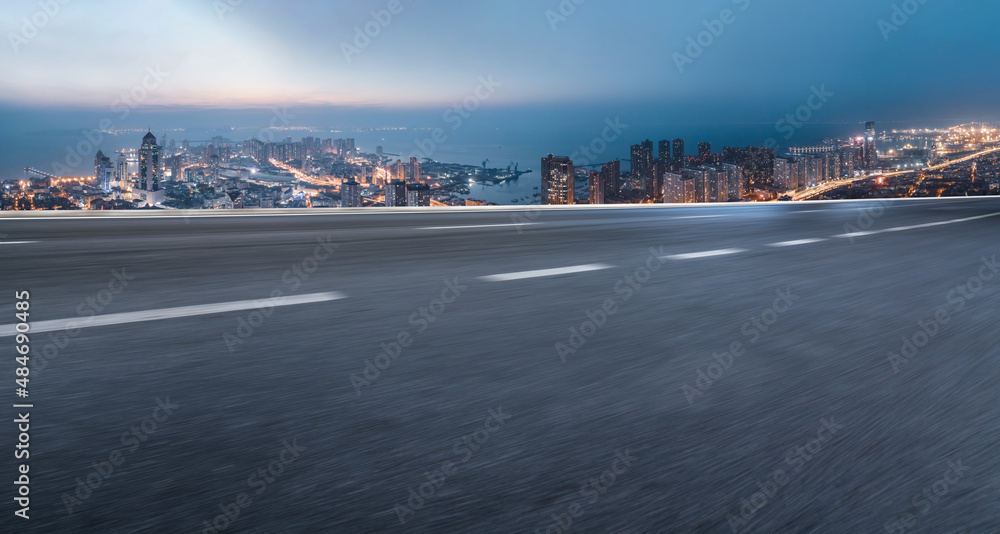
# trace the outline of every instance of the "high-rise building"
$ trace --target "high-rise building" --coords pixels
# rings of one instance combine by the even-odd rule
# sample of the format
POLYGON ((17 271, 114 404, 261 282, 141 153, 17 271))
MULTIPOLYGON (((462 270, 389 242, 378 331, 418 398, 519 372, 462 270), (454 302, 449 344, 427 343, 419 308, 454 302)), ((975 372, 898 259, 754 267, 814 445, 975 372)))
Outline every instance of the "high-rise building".
POLYGON ((357 181, 349 180, 341 184, 341 207, 348 208, 352 208, 361 207, 360 185, 357 181))
POLYGON ((607 185, 604 181, 606 176, 605 173, 597 171, 591 171, 589 174, 589 204, 605 204, 606 200, 605 196, 607 191, 607 185))
POLYGON ((124 153, 119 153, 115 165, 114 181, 115 181, 117 187, 124 189, 128 189, 128 180, 129 176, 127 159, 124 153))
POLYGON ((619 195, 621 190, 620 180, 621 176, 621 168, 619 158, 601 167, 601 180, 605 186, 604 199, 605 203, 619 195))
POLYGON ((422 173, 420 160, 416 157, 410 157, 408 166, 407 167, 407 182, 411 184, 416 184, 421 182, 422 173))
POLYGON ((855 160, 853 156, 853 150, 850 146, 841 148, 840 152, 841 170, 841 177, 847 178, 854 176, 855 166, 855 160))
POLYGON ((412 207, 425 207, 430 206, 430 187, 425 184, 409 184, 406 186, 407 206, 412 207))
POLYGON ((686 167, 685 158, 685 154, 684 139, 674 139, 672 143, 673 144, 672 165, 672 172, 680 172, 686 167))
POLYGON ((742 169, 736 165, 723 163, 722 168, 727 172, 728 198, 729 201, 738 201, 742 200, 745 194, 744 183, 745 185, 742 169))
POLYGON ((744 180, 743 189, 744 194, 755 189, 763 189, 773 184, 775 154, 773 148, 747 147, 743 149, 731 147, 725 147, 723 153, 723 163, 736 165, 741 168, 744 180))
POLYGON ((709 160, 711 156, 711 144, 708 142, 701 142, 698 147, 699 151, 699 158, 703 164, 710 163, 709 160))
POLYGON ((867 170, 875 170, 878 164, 878 160, 876 142, 876 137, 875 122, 866 122, 863 152, 864 168, 867 170))
POLYGON ((383 154, 384 150, 382 146, 377 146, 376 149, 376 157, 378 162, 381 162, 383 158, 383 154))
POLYGON ((390 176, 392 180, 399 180, 405 182, 406 178, 406 165, 402 161, 397 159, 395 163, 392 166, 390 172, 390 176))
POLYGON ((681 173, 665 172, 663 180, 663 203, 685 203, 683 175, 681 173))
POLYGON ((403 180, 393 179, 385 186, 385 203, 386 207, 405 207, 407 204, 407 196, 406 185, 403 180))
POLYGON ((631 160, 632 180, 637 186, 648 194, 654 171, 654 164, 653 145, 651 140, 647 140, 638 145, 631 146, 631 160))
POLYGON ((705 166, 709 185, 708 190, 707 202, 727 202, 729 198, 728 189, 728 172, 724 167, 705 166))
POLYGON ((570 205, 575 203, 574 197, 575 191, 575 171, 573 163, 568 157, 555 157, 550 153, 547 158, 543 158, 541 164, 541 187, 542 203, 549 205, 570 205))
POLYGON ((111 184, 113 179, 114 171, 110 158, 106 157, 101 150, 98 150, 94 160, 95 168, 95 182, 104 192, 111 192, 111 184))
POLYGON ((672 161, 671 142, 670 140, 660 140, 658 144, 658 157, 661 162, 666 162, 666 171, 672 171, 673 169, 672 161))
POLYGON ((777 187, 788 189, 794 189, 790 182, 790 164, 788 160, 783 158, 775 158, 774 163, 774 182, 777 187))
POLYGON ((160 159, 161 151, 153 134, 149 132, 143 138, 139 156, 139 182, 141 190, 153 192, 160 190, 161 174, 160 159))

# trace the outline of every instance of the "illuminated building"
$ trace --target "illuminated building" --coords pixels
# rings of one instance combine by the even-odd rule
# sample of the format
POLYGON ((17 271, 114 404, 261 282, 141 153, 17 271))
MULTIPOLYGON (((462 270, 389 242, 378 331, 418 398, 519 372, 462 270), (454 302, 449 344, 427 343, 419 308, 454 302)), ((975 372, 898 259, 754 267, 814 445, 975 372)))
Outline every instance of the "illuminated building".
POLYGON ((340 207, 345 208, 361 208, 361 184, 352 180, 350 180, 340 185, 340 207))
POLYGON ((541 189, 542 203, 549 205, 561 205, 574 204, 575 184, 575 171, 573 163, 568 157, 555 157, 550 153, 547 158, 543 158, 541 162, 541 189))
POLYGON ((663 179, 663 203, 685 203, 684 192, 683 174, 672 172, 665 172, 663 179))
POLYGON ((864 169, 869 170, 877 169, 878 161, 876 142, 875 122, 866 122, 864 139, 863 144, 863 153, 864 169))
POLYGON ((731 164, 723 164, 721 167, 727 172, 728 198, 729 201, 737 201, 742 200, 745 194, 744 185, 744 180, 742 170, 739 166, 731 164))
POLYGON ((790 170, 791 166, 789 160, 782 158, 775 158, 774 163, 774 182, 777 187, 788 189, 794 189, 795 185, 791 185, 791 175, 790 170))
POLYGON ((406 192, 407 206, 412 207, 426 207, 430 206, 430 187, 425 184, 410 184, 406 186, 406 192))
POLYGON ((406 179, 407 183, 412 184, 420 183, 422 175, 421 164, 417 157, 410 157, 408 166, 406 170, 407 174, 406 179))
POLYGON ((141 147, 139 151, 139 190, 133 192, 134 201, 143 206, 150 206, 164 202, 164 192, 160 187, 162 178, 161 155, 161 148, 157 144, 156 137, 149 131, 143 138, 141 147))
POLYGON ((385 186, 385 203, 386 207, 405 207, 407 204, 407 194, 406 185, 403 180, 393 179, 385 186))
POLYGON ((605 185, 604 200, 606 202, 610 199, 617 197, 621 189, 620 181, 621 175, 620 159, 615 160, 601 167, 601 182, 605 185))
POLYGON ((685 160, 685 154, 684 139, 674 139, 673 142, 672 169, 673 172, 680 172, 686 167, 685 160))
POLYGON ((699 159, 704 163, 708 163, 711 158, 711 144, 708 142, 702 142, 698 144, 699 154, 699 159))
POLYGON ((105 192, 111 192, 114 170, 110 158, 106 157, 99 149, 95 157, 95 180, 99 187, 105 192))
POLYGON ((591 171, 589 175, 589 204, 605 204, 606 202, 605 196, 607 189, 607 184, 603 181, 606 175, 602 172, 596 171, 591 171))
POLYGON ((631 174, 633 182, 648 195, 650 190, 650 184, 654 170, 654 160, 652 143, 649 139, 640 144, 631 146, 631 174))

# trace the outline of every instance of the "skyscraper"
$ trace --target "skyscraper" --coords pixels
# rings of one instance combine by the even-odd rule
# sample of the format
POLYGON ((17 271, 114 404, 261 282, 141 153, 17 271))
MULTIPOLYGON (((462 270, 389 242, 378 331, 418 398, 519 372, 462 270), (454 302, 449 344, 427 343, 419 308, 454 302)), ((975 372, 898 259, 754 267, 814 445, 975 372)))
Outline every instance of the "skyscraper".
POLYGON ((685 167, 685 156, 684 139, 673 139, 673 145, 672 168, 673 172, 681 172, 685 167))
POLYGON ((417 183, 419 184, 409 184, 406 186, 407 206, 412 207, 425 207, 430 206, 430 189, 429 185, 417 183))
POLYGON ((561 205, 574 204, 575 182, 575 171, 573 163, 568 157, 555 157, 550 153, 547 158, 543 158, 541 164, 542 173, 541 177, 542 183, 541 189, 542 203, 549 205, 561 205))
POLYGON ((683 175, 679 173, 669 172, 664 173, 663 196, 663 203, 685 203, 683 175))
POLYGON ((699 145, 699 158, 703 164, 711 163, 709 161, 711 155, 711 144, 708 142, 700 142, 699 145))
POLYGON ((728 201, 738 201, 742 200, 745 192, 744 187, 744 180, 741 168, 736 165, 730 164, 723 164, 722 167, 727 173, 728 187, 728 201))
POLYGON ((341 207, 348 208, 352 208, 361 207, 360 184, 352 179, 352 180, 342 183, 341 190, 341 207))
POLYGON ((660 140, 658 144, 658 159, 666 164, 666 170, 672 170, 671 140, 660 140))
POLYGON ((116 186, 124 189, 128 189, 128 163, 124 153, 119 153, 115 165, 115 170, 114 179, 116 186))
POLYGON ((95 157, 95 180, 98 186, 105 192, 111 192, 114 170, 110 158, 106 157, 99 149, 95 157))
POLYGON ((408 166, 407 167, 407 183, 412 184, 420 183, 422 173, 420 160, 416 157, 410 157, 408 166))
POLYGON ((606 204, 605 196, 607 189, 606 183, 604 181, 605 173, 597 171, 591 171, 589 174, 589 204, 606 204))
POLYGON ((651 140, 647 140, 638 145, 631 146, 631 159, 632 179, 639 188, 648 193, 654 170, 653 162, 654 164, 653 145, 651 140))
POLYGON ((790 165, 788 160, 781 158, 775 158, 774 163, 774 182, 777 187, 788 189, 793 189, 796 187, 791 184, 790 165))
POLYGON ((139 184, 141 190, 152 192, 159 191, 161 178, 160 171, 160 148, 157 144, 156 138, 150 131, 143 138, 139 156, 139 184))
POLYGON ((875 122, 866 122, 863 152, 864 168, 867 170, 874 170, 877 166, 878 160, 876 142, 875 122))
POLYGON ((604 200, 607 202, 619 195, 621 188, 620 182, 621 174, 620 159, 616 159, 601 167, 601 179, 605 186, 604 200))
POLYGON ((663 175, 669 168, 671 164, 669 160, 655 159, 653 165, 652 175, 647 186, 646 193, 647 198, 655 202, 662 198, 663 190, 663 175))
POLYGON ((385 187, 385 203, 386 207, 405 207, 407 204, 406 184, 403 180, 395 179, 389 182, 385 187))

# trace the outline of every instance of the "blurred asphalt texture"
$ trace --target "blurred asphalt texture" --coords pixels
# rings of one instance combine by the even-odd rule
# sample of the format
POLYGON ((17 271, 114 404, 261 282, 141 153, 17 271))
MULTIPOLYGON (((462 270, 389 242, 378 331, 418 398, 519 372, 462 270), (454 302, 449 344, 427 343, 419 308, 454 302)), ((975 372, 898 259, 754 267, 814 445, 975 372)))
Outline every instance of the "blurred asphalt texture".
MULTIPOLYGON (((574 511, 571 533, 734 532, 1000 532, 1000 276, 985 282, 960 309, 948 294, 1000 252, 1000 217, 843 239, 845 224, 872 231, 999 213, 1000 198, 877 203, 853 202, 592 210, 325 213, 311 216, 0 220, 4 240, 38 243, 0 246, 0 284, 12 324, 14 290, 31 290, 31 321, 72 318, 122 270, 133 280, 101 312, 116 313, 261 299, 278 289, 284 296, 340 291, 344 300, 278 307, 229 351, 224 335, 235 335, 252 310, 84 329, 31 377, 31 520, 13 518, 15 424, 4 425, 4 532, 201 533, 244 491, 252 501, 220 533, 377 532, 557 533, 574 511), (952 317, 896 374, 889 360, 940 308, 952 317), (556 349, 611 297, 618 310, 563 363, 556 349), (124 461, 68 515, 64 501, 113 451, 123 449, 124 461), (626 279, 647 263, 651 249, 670 255, 740 247, 746 253, 666 262, 643 283, 626 279), (137 448, 122 446, 123 434, 152 414, 159 398, 178 405, 137 448), (484 282, 480 276, 602 263, 612 269, 504 282, 484 282), (414 341, 358 390, 354 384, 382 349, 405 332, 414 341), (338 248, 307 277, 284 274, 314 256, 319 238, 338 248), (736 341, 744 350, 726 370, 710 366, 736 341), (442 229, 436 227, 511 223, 513 216, 534 226, 442 229), (417 499, 427 475, 451 461, 450 473, 429 475, 438 485, 417 499), (443 308, 433 302, 450 283, 461 293, 443 308), (779 289, 795 295, 791 308, 773 312, 779 289), (777 248, 769 243, 823 237, 823 242, 777 248), (422 332, 420 307, 441 311, 422 332), (719 377, 697 390, 699 371, 719 377), (250 476, 270 464, 279 476, 250 476), (756 317, 768 330, 743 326, 756 317), (891 526, 909 512, 906 528, 891 526)), ((13 338, 4 337, 7 385, 13 391, 13 338)), ((32 352, 39 355, 56 336, 33 334, 32 352)))

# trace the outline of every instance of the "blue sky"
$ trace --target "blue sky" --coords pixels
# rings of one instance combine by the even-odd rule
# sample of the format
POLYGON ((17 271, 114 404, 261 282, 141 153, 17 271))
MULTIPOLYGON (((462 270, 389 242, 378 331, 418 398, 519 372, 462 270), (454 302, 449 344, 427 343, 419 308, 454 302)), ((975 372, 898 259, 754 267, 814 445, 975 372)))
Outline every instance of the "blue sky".
POLYGON ((1000 4, 957 0, 907 0, 918 9, 886 39, 878 21, 893 23, 894 5, 905 6, 901 0, 711 0, 707 1, 571 0, 398 0, 402 10, 380 23, 372 13, 386 10, 391 0, 284 1, 280 0, 70 0, 42 0, 59 6, 57 14, 43 16, 39 2, 0 3, 0 25, 5 37, 0 54, 0 104, 7 107, 107 109, 147 79, 149 67, 165 74, 149 91, 138 90, 140 108, 187 107, 230 109, 279 106, 354 107, 399 110, 441 110, 474 94, 480 76, 491 76, 502 85, 481 104, 487 108, 543 109, 548 106, 605 110, 644 105, 682 121, 695 112, 705 120, 770 120, 803 104, 812 86, 823 85, 836 95, 827 113, 829 120, 857 120, 864 115, 889 120, 993 116, 1000 73, 993 62, 1000 41, 993 27, 1000 14, 1000 4), (733 13, 716 37, 680 72, 676 58, 726 9, 733 13), (355 40, 358 27, 378 30, 368 43, 355 40), (34 33, 24 18, 45 21, 34 33))

